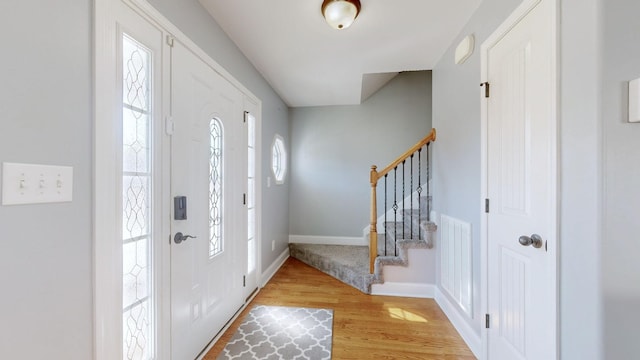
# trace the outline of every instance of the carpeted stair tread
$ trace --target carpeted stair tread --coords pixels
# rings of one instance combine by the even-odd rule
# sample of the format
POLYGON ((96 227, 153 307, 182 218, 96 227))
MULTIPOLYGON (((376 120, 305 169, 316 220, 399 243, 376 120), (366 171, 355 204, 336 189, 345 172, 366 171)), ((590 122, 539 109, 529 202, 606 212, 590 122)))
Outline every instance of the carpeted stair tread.
POLYGON ((292 243, 289 244, 291 256, 336 278, 341 281, 354 287, 365 293, 370 293, 371 280, 371 276, 368 271, 369 263, 368 246, 325 245, 311 244, 302 244, 292 243))

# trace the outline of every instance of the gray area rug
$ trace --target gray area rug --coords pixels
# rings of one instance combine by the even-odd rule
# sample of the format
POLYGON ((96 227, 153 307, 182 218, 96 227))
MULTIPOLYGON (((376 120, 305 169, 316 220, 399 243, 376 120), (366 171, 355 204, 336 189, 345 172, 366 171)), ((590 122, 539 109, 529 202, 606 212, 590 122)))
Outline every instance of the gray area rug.
POLYGON ((333 309, 323 309, 268 306, 258 305, 251 310, 217 359, 222 360, 230 359, 263 360, 310 360, 331 359, 333 316, 333 309))

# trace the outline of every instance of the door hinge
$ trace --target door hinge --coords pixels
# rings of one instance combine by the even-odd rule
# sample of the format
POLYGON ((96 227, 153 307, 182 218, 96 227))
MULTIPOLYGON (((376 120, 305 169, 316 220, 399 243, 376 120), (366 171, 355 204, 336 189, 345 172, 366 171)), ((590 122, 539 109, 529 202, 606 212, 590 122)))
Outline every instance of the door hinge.
POLYGON ((489 82, 485 82, 480 84, 481 88, 483 85, 485 88, 485 98, 489 98, 490 96, 490 86, 489 82))
POLYGON ((172 37, 174 36, 168 35, 166 37, 166 42, 169 47, 173 47, 174 45, 174 39, 176 38, 172 37))
POLYGON ((485 201, 485 213, 489 213, 490 206, 490 202, 488 198, 486 198, 485 201))
POLYGON ((485 314, 485 328, 490 328, 490 316, 489 314, 485 314))
POLYGON ((244 193, 243 196, 243 205, 246 205, 246 202, 247 198, 246 193, 244 193))
POLYGON ((246 275, 243 275, 243 287, 246 287, 246 275))
POLYGON ((174 123, 171 116, 167 116, 165 119, 165 130, 166 134, 170 136, 173 135, 174 131, 174 123))
POLYGON ((243 122, 246 123, 247 121, 247 117, 249 113, 248 111, 244 111, 243 122))

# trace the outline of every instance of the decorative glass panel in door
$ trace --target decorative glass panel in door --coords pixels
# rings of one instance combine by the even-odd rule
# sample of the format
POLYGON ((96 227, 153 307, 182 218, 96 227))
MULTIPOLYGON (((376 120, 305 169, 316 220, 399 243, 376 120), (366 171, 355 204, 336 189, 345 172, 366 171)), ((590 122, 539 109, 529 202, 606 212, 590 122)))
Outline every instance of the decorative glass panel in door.
POLYGON ((209 170, 209 256, 213 257, 223 251, 223 229, 222 225, 223 207, 222 191, 223 187, 223 169, 222 165, 223 157, 223 130, 221 122, 215 118, 210 121, 209 131, 210 129, 210 147, 209 170))

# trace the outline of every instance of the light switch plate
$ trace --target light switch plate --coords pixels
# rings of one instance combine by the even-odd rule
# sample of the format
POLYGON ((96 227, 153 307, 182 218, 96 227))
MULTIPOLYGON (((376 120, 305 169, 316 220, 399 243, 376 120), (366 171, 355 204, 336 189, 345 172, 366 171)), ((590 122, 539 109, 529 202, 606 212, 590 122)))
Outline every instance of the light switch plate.
POLYGON ((636 79, 629 82, 629 115, 628 122, 640 122, 640 79, 636 79))
POLYGON ((8 163, 3 163, 2 190, 2 205, 9 205, 45 203, 68 202, 72 201, 73 183, 73 168, 68 166, 57 166, 30 164, 8 163))

